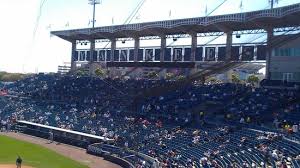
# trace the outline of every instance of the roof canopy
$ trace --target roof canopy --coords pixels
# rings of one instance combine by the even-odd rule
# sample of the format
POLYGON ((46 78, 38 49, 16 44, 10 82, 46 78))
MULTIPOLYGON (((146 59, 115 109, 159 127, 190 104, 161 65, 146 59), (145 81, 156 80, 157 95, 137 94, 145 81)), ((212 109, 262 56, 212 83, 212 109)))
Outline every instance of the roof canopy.
POLYGON ((251 12, 214 16, 193 18, 172 20, 132 24, 98 27, 93 29, 91 28, 57 31, 53 31, 50 33, 68 41, 81 40, 103 39, 124 38, 131 38, 149 36, 158 36, 180 34, 202 33, 211 32, 223 32, 232 31, 251 30, 271 28, 294 27, 300 25, 299 19, 300 17, 300 3, 279 8, 270 9, 251 12))

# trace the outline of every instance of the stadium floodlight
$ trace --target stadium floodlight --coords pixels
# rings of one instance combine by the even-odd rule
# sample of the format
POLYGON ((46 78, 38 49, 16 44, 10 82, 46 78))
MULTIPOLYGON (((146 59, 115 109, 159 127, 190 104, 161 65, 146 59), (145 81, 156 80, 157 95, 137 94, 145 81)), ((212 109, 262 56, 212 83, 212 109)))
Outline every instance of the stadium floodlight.
POLYGON ((100 0, 88 0, 90 2, 88 3, 92 5, 95 4, 101 4, 103 2, 100 0))
POLYGON ((277 0, 269 0, 269 2, 272 10, 274 7, 275 2, 277 5, 279 1, 277 0))
POLYGON ((95 7, 97 4, 101 4, 102 2, 102 0, 88 0, 89 4, 92 5, 93 5, 93 13, 92 28, 96 27, 95 26, 95 7))

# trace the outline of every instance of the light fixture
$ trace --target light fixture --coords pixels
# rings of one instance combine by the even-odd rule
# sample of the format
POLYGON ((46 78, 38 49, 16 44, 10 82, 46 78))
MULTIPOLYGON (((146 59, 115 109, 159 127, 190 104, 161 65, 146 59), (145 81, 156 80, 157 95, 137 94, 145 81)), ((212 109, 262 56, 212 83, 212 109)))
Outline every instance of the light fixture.
POLYGON ((173 38, 173 41, 177 41, 177 38, 173 38))
POLYGON ((242 35, 238 34, 237 33, 236 38, 240 38, 241 36, 242 35))
POLYGON ((127 42, 124 40, 122 40, 122 44, 125 44, 127 42))

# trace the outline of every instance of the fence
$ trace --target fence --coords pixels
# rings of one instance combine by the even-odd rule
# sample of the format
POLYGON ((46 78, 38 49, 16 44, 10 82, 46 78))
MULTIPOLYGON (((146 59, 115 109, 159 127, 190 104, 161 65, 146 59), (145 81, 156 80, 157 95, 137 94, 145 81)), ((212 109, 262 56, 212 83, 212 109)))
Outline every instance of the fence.
MULTIPOLYGON (((125 168, 134 168, 132 163, 120 157, 116 156, 113 152, 108 152, 110 151, 104 152, 101 148, 101 144, 109 144, 113 142, 113 139, 109 139, 104 137, 93 135, 75 131, 54 127, 35 123, 26 121, 19 121, 13 126, 13 130, 14 129, 25 134, 26 134, 46 139, 50 139, 50 134, 53 133, 53 139, 54 141, 75 146, 82 148, 87 149, 87 153, 102 157, 106 160, 119 165, 125 168)), ((130 153, 135 153, 134 156, 142 158, 150 163, 154 161, 154 159, 146 155, 132 151, 130 153)), ((107 146, 115 147, 111 145, 107 145, 107 146)), ((122 148, 114 147, 120 149, 122 148)))
POLYGON ((55 127, 39 124, 26 121, 17 121, 15 128, 16 129, 21 132, 38 137, 45 138, 43 139, 48 139, 50 136, 50 132, 54 133, 53 134, 53 139, 54 141, 79 147, 84 148, 86 149, 90 144, 104 142, 111 142, 114 140, 103 137, 89 134, 88 134, 70 130, 55 127))

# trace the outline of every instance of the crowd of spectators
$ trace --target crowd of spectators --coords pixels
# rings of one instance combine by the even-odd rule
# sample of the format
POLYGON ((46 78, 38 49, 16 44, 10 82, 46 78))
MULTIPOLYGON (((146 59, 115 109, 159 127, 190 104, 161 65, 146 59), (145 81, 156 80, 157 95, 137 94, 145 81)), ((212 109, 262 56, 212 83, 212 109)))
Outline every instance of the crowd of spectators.
MULTIPOLYGON (((104 79, 89 77, 46 75, 36 75, 4 87, 9 91, 9 96, 0 96, 0 117, 1 125, 11 125, 17 120, 23 120, 87 133, 102 136, 106 138, 114 139, 114 145, 123 149, 133 150, 156 158, 162 168, 177 167, 185 167, 189 168, 200 167, 263 167, 267 165, 274 167, 300 167, 300 147, 299 143, 287 140, 282 132, 266 130, 262 126, 251 127, 251 124, 260 124, 264 121, 268 121, 269 116, 275 116, 277 128, 291 129, 295 124, 299 128, 300 110, 297 100, 300 93, 296 90, 282 90, 259 88, 235 84, 219 84, 201 85, 194 83, 156 97, 149 97, 139 101, 137 111, 131 111, 129 107, 133 104, 134 95, 141 93, 146 89, 166 84, 173 84, 169 81, 157 80, 138 80, 104 79), (224 104, 222 113, 234 124, 230 125, 224 122, 217 125, 209 124, 196 127, 186 126, 196 118, 194 118, 193 109, 207 101, 224 104), (289 117, 292 112, 294 117, 289 117)), ((134 163, 139 168, 154 166, 147 162, 142 159, 133 159, 120 152, 119 155, 134 163)), ((300 140, 298 129, 293 129, 294 140, 300 140)))

